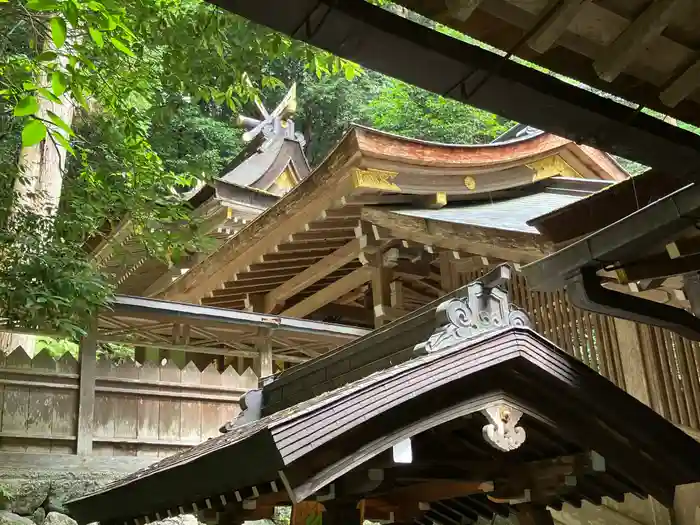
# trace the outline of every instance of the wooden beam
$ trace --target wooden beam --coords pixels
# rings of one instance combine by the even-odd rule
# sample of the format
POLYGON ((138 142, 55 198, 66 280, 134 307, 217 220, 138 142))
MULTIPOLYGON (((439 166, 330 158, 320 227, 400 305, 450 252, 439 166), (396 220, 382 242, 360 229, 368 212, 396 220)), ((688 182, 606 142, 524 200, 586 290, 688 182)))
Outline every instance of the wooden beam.
POLYGON ((503 230, 422 218, 403 215, 379 208, 368 208, 363 209, 362 216, 364 220, 391 231, 394 237, 409 240, 426 245, 432 246, 520 263, 532 262, 554 251, 554 245, 537 234, 503 230))
POLYGON ((450 15, 457 20, 464 22, 467 20, 478 7, 482 0, 446 0, 445 4, 450 15))
POLYGON ((92 252, 93 259, 97 262, 98 266, 102 265, 110 259, 114 251, 115 246, 119 245, 126 241, 131 235, 133 231, 133 221, 127 216, 122 219, 116 227, 110 232, 106 238, 102 240, 96 248, 92 252))
POLYGON ((624 284, 649 279, 667 278, 675 275, 679 275, 700 270, 700 254, 686 256, 673 259, 664 254, 659 256, 653 256, 638 262, 628 264, 616 271, 619 281, 624 284))
POLYGON ((659 96, 660 100, 667 106, 672 108, 689 96, 700 86, 700 60, 697 60, 691 65, 667 87, 663 90, 659 96))
POLYGON ((401 487, 381 496, 381 498, 391 504, 395 504, 400 505, 407 502, 431 502, 468 496, 470 495, 479 494, 493 490, 493 484, 487 481, 466 481, 432 480, 432 481, 401 487))
POLYGON ((302 318, 331 302, 343 295, 368 282, 371 278, 372 268, 368 266, 363 266, 338 280, 312 295, 304 299, 295 305, 283 311, 281 315, 285 316, 302 318))
POLYGON ((374 317, 372 312, 368 309, 357 306, 353 306, 342 304, 332 303, 321 308, 314 313, 314 319, 320 319, 326 317, 345 319, 367 326, 374 324, 374 317))
POLYGON ((700 237, 695 237, 678 239, 666 245, 666 251, 671 260, 690 255, 700 254, 700 237))
POLYGON ((356 259, 361 251, 368 246, 368 240, 365 235, 348 243, 307 268, 265 295, 263 309, 265 313, 271 312, 277 305, 282 303, 287 299, 297 294, 310 285, 318 281, 356 259))
POLYGON ((601 49, 601 55, 593 64, 594 68, 601 79, 611 82, 650 44, 652 40, 660 36, 679 9, 685 5, 688 0, 655 0, 621 33, 611 45, 601 49))
POLYGON ((261 256, 274 251, 276 246, 284 242, 292 235, 303 230, 306 224, 315 220, 337 200, 352 190, 350 166, 357 158, 350 154, 344 157, 346 165, 332 164, 330 160, 323 164, 265 213, 258 217, 236 235, 224 242, 220 248, 206 259, 174 282, 163 292, 162 297, 170 300, 195 301, 219 286, 231 276, 247 266, 255 263, 261 256))
POLYGON ((97 322, 94 318, 90 323, 86 335, 80 340, 79 353, 80 376, 79 383, 78 425, 76 454, 81 455, 92 455, 93 424, 95 400, 96 360, 97 338, 97 322))
POLYGON ((540 53, 543 53, 550 49, 554 44, 564 33, 569 25, 586 4, 590 3, 591 0, 563 0, 558 7, 529 39, 528 44, 531 49, 540 53))

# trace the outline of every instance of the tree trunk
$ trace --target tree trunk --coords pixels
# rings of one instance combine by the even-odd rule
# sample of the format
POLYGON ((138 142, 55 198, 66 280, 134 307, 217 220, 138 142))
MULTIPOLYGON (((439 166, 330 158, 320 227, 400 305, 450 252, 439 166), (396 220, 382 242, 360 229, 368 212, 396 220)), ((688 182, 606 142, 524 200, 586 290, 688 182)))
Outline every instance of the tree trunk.
MULTIPOLYGON (((20 159, 20 168, 23 176, 17 179, 14 186, 15 200, 13 210, 22 207, 38 215, 51 216, 55 214, 59 205, 67 152, 62 146, 48 136, 45 140, 34 146, 23 148, 20 159)), ((68 125, 72 124, 74 109, 73 102, 64 95, 61 99, 61 105, 43 98, 39 99, 39 117, 48 122, 47 111, 51 111, 57 115, 68 125)), ((0 332, 0 352, 10 353, 18 346, 22 346, 29 355, 34 355, 35 336, 5 332, 0 332)), ((40 83, 51 90, 49 79, 43 78, 40 83)))

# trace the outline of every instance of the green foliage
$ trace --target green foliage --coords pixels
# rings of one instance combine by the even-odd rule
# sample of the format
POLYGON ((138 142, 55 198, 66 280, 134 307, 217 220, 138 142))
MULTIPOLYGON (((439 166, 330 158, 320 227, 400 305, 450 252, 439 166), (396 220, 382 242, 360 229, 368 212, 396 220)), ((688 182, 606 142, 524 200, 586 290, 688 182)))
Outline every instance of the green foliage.
POLYGON ((253 97, 259 96, 268 104, 296 80, 300 99, 296 122, 310 140, 308 153, 313 163, 320 162, 353 121, 414 138, 456 143, 476 143, 490 140, 509 126, 505 120, 372 72, 362 73, 358 66, 252 24, 201 0, 8 0, 0 14, 0 319, 14 326, 67 334, 75 341, 86 318, 109 299, 112 292, 107 277, 86 257, 85 241, 102 235, 129 214, 136 237, 148 252, 171 265, 189 251, 208 248, 188 207, 171 189, 213 178, 241 150, 241 132, 231 124, 238 112, 251 114, 253 97), (26 174, 20 169, 20 148, 48 142, 49 146, 62 146, 69 153, 58 214, 47 217, 45 210, 25 209, 15 198, 12 185, 26 174), (72 122, 65 122, 55 105, 72 104, 76 111, 72 122))
MULTIPOLYGON (((58 339, 50 337, 41 336, 36 338, 35 349, 36 353, 47 350, 54 359, 60 359, 64 354, 69 353, 77 360, 79 356, 79 346, 75 341, 68 339, 58 339)), ((109 359, 114 362, 117 363, 134 359, 134 348, 130 346, 126 345, 107 343, 100 343, 97 349, 97 357, 103 359, 109 359)))

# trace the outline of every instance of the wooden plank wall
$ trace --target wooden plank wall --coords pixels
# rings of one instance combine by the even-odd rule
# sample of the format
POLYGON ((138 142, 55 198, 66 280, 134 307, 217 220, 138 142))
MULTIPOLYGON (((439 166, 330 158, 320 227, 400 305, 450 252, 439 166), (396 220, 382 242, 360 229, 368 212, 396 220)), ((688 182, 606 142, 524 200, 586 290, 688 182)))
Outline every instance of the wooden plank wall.
MULTIPOLYGON (((92 428, 92 454, 110 456, 164 456, 217 435, 219 426, 235 416, 239 409, 238 401, 241 394, 257 385, 258 379, 250 368, 241 375, 230 365, 221 374, 213 363, 202 372, 191 362, 180 370, 173 362, 138 364, 132 361, 116 364, 108 360, 98 360, 94 391, 95 406, 92 428)), ((56 361, 44 350, 31 359, 20 347, 8 356, 0 355, 0 451, 63 454, 75 454, 78 429, 78 399, 80 380, 79 363, 68 353, 56 361)))

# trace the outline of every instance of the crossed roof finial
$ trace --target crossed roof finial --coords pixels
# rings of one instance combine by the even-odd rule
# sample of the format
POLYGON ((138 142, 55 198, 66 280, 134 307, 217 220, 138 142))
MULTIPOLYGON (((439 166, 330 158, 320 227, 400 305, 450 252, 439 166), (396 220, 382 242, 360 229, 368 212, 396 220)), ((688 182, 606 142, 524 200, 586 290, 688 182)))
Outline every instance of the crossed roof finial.
POLYGON ((246 142, 250 142, 262 133, 265 138, 270 138, 275 135, 281 134, 290 139, 299 138, 295 136, 294 125, 290 118, 296 111, 297 104, 296 93, 296 83, 293 83, 289 90, 277 106, 272 112, 268 112, 260 99, 255 96, 254 103, 261 118, 259 119, 242 116, 238 116, 238 125, 246 129, 242 139, 246 142))

